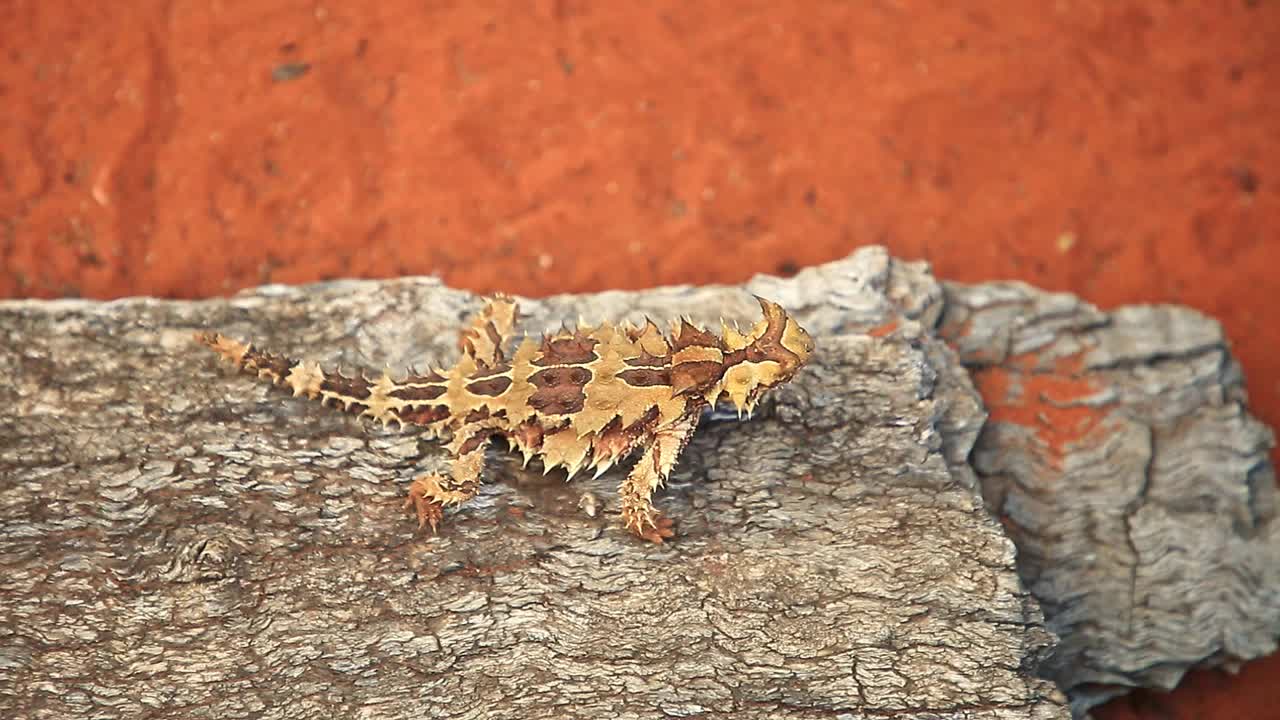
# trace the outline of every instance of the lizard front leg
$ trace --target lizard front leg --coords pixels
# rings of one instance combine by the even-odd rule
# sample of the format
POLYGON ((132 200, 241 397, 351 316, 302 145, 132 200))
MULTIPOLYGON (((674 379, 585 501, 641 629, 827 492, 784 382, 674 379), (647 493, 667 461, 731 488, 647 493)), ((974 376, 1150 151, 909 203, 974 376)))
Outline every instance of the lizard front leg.
POLYGON ((697 426, 700 414, 696 411, 691 411, 669 426, 655 431, 646 442, 644 452, 635 466, 620 486, 622 517, 627 528, 641 538, 659 544, 674 535, 671 521, 663 516, 652 504, 651 497, 654 491, 664 484, 697 426))
POLYGON ((419 528, 429 524, 434 534, 443 515, 444 508, 451 505, 461 505, 474 497, 480 489, 485 461, 485 449, 490 439, 489 431, 483 429, 454 442, 456 449, 449 474, 431 473, 420 476, 411 483, 405 508, 414 508, 419 521, 419 528))

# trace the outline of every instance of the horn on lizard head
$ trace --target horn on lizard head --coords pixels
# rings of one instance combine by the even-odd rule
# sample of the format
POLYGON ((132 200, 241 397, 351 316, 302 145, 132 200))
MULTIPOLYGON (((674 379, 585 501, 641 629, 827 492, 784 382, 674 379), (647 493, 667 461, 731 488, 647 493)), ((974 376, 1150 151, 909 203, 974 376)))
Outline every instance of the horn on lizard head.
POLYGON ((762 333, 757 336, 757 342, 762 341, 775 344, 780 342, 786 327, 787 317, 785 310, 779 305, 759 296, 753 296, 759 303, 763 313, 765 326, 762 333))

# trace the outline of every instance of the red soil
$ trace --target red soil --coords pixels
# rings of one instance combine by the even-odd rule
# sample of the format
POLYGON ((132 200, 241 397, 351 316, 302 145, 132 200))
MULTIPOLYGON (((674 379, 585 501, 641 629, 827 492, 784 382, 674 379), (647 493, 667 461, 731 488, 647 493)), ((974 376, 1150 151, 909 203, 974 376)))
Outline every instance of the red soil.
MULTIPOLYGON (((679 282, 730 282, 839 258, 861 244, 884 243, 899 257, 930 259, 940 277, 966 281, 1013 278, 1080 295, 1104 307, 1141 302, 1180 302, 1220 317, 1246 370, 1255 411, 1274 427, 1280 419, 1280 327, 1263 310, 1280 299, 1280 100, 1280 4, 1258 0, 1205 3, 1120 0, 742 3, 732 11, 668 0, 636 6, 558 0, 491 10, 474 3, 392 0, 363 4, 292 0, 234 3, 136 1, 124 13, 105 3, 12 0, 0 11, 0 296, 209 296, 264 282, 300 282, 329 277, 438 273, 454 286, 534 295, 679 282)), ((1111 704, 1101 718, 1279 717, 1264 689, 1280 679, 1280 659, 1253 663, 1239 679, 1200 672, 1170 697, 1146 692, 1111 704)))
POLYGON ((1008 359, 1013 369, 999 366, 985 368, 973 374, 975 386, 982 396, 991 422, 1014 423, 1033 429, 1046 447, 1056 453, 1081 440, 1104 425, 1105 409, 1071 404, 1075 401, 1096 397, 1102 388, 1091 380, 1078 378, 1077 374, 1083 370, 1081 357, 1058 360, 1053 373, 1017 372, 1024 363, 1027 370, 1038 365, 1038 357, 1030 355, 1008 359))

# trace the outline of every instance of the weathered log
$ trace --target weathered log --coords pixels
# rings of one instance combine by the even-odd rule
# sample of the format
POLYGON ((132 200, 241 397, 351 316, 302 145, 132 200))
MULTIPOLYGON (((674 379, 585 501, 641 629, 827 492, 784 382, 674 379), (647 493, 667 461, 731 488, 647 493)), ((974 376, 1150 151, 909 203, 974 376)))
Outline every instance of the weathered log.
MULTIPOLYGON (((746 287, 792 307, 821 342, 819 360, 753 422, 707 424, 659 504, 678 522, 679 542, 662 549, 636 546, 610 518, 617 474, 564 486, 495 453, 488 488, 435 539, 417 535, 395 509, 409 477, 442 463, 438 448, 378 430, 219 371, 187 343, 191 328, 207 326, 248 335, 289 352, 354 365, 401 367, 449 358, 457 323, 477 301, 426 279, 265 289, 226 302, 10 303, 0 305, 0 370, 16 380, 0 396, 10 409, 0 441, 0 551, 7 602, 0 646, 0 705, 33 716, 296 716, 817 717, 1061 717, 1061 699, 1036 671, 1068 688, 1078 713, 1127 685, 1168 685, 1195 663, 1239 661, 1270 651, 1277 633, 1275 494, 1266 452, 1271 436, 1246 414, 1239 373, 1215 324, 1184 310, 1139 308, 1106 315, 1075 300, 1017 285, 941 286, 920 263, 897 263, 875 247, 788 280, 760 277, 746 287), (1037 604, 1013 577, 1013 549, 981 512, 978 490, 1019 546, 1018 566, 1063 642, 1050 660, 1037 604), (993 407, 989 423, 958 358, 971 368, 993 407), (584 496, 605 507, 602 516, 582 512, 584 496), (1142 428, 1156 444, 1134 445, 1142 428), (960 352, 932 338, 934 327, 960 352)), ((535 331, 584 314, 590 319, 687 314, 705 322, 753 314, 742 288, 667 289, 525 302, 535 331)))
MULTIPOLYGON (((189 342, 193 329, 212 328, 347 368, 441 364, 451 358, 457 326, 478 300, 424 279, 264 288, 229 301, 9 302, 0 305, 0 399, 8 411, 0 421, 0 577, 5 598, 0 641, 0 715, 30 717, 285 717, 828 718, 1065 718, 1065 697, 1035 672, 1053 641, 1015 571, 1015 548, 985 509, 966 458, 982 424, 982 408, 954 353, 925 331, 941 312, 941 288, 926 274, 869 251, 787 282, 762 277, 752 288, 777 297, 819 333, 820 358, 749 422, 710 422, 700 430, 659 504, 677 524, 677 541, 655 548, 626 535, 612 514, 620 471, 570 485, 495 451, 484 491, 476 501, 446 518, 439 537, 424 536, 399 509, 409 479, 444 462, 441 450, 410 435, 384 431, 229 373, 189 342), (853 331, 888 323, 896 328, 880 338, 853 331)), ((755 318, 754 301, 740 288, 670 288, 524 302, 535 332, 584 314, 589 320, 689 315, 702 322, 755 318)))
POLYGON ((1171 689, 1192 667, 1228 667, 1275 651, 1280 628, 1280 540, 1274 470, 1268 459, 1273 433, 1248 414, 1242 375, 1218 323, 1192 310, 1173 307, 1128 307, 1106 314, 1070 295, 1046 293, 1019 283, 946 286, 947 303, 940 330, 956 347, 982 389, 991 416, 972 456, 989 505, 1019 547, 1019 570, 1062 642, 1044 670, 1069 693, 1076 714, 1133 687, 1171 689))

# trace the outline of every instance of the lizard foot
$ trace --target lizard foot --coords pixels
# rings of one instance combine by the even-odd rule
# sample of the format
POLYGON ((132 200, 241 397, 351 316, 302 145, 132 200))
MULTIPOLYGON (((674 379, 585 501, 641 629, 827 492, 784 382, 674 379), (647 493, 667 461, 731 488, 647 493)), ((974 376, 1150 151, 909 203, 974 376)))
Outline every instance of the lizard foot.
POLYGON ((673 522, 655 510, 650 509, 623 510, 624 520, 627 529, 640 538, 656 544, 661 544, 667 539, 674 537, 673 522))
POLYGON ((429 495, 429 491, 434 485, 422 478, 418 478, 411 484, 407 498, 404 504, 405 509, 414 508, 419 522, 419 529, 429 524, 433 534, 437 532, 437 527, 443 516, 443 505, 429 495))

